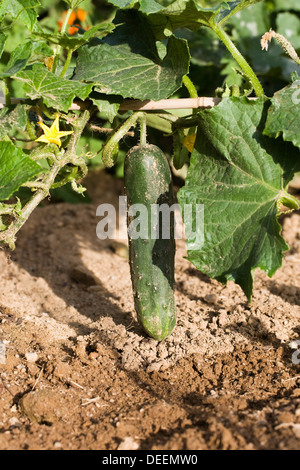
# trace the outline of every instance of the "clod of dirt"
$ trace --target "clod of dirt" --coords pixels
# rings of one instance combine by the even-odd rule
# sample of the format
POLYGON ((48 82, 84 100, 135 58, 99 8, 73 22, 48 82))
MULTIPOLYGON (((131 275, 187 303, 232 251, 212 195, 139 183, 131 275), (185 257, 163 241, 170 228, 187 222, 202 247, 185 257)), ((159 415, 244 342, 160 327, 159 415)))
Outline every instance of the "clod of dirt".
POLYGON ((27 362, 31 363, 35 363, 38 359, 38 354, 34 352, 27 352, 26 354, 25 352, 25 357, 27 361, 27 362))
POLYGON ((88 270, 81 266, 76 266, 71 270, 70 275, 71 280, 76 282, 81 283, 87 286, 93 286, 97 285, 97 278, 91 274, 88 270))
POLYGON ((33 422, 36 422, 40 424, 46 424, 50 425, 56 421, 63 418, 64 414, 64 410, 65 404, 62 396, 58 393, 48 389, 42 389, 40 390, 32 391, 28 393, 22 397, 19 403, 20 408, 22 413, 33 422))
POLYGON ((204 298, 205 302, 209 304, 213 304, 217 302, 217 295, 215 294, 206 294, 204 298))
POLYGON ((22 423, 17 419, 19 418, 13 417, 9 419, 9 424, 10 428, 17 428, 22 426, 22 423))
POLYGON ((120 444, 117 450, 136 450, 139 448, 139 444, 136 442, 130 437, 125 437, 125 438, 120 444))

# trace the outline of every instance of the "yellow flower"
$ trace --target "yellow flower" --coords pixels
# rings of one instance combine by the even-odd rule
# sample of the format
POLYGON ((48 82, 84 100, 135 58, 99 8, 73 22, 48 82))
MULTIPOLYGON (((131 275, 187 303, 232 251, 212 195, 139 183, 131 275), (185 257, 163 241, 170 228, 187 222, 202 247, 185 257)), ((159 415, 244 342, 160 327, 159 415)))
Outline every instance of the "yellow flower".
POLYGON ((53 143, 61 147, 61 142, 60 138, 73 133, 73 131, 60 131, 59 128, 59 115, 57 114, 55 119, 51 127, 49 127, 42 122, 38 122, 39 126, 41 127, 44 132, 44 134, 34 141, 37 141, 35 142, 53 143))
POLYGON ((196 136, 196 134, 191 134, 193 135, 188 135, 184 138, 183 143, 183 145, 187 148, 189 152, 192 152, 194 147, 196 136))

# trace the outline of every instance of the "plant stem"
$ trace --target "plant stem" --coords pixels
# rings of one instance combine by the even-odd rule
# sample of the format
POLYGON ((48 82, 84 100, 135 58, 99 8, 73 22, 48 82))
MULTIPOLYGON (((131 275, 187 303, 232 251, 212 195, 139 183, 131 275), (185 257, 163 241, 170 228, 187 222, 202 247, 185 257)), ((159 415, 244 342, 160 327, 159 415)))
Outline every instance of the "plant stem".
POLYGON ((13 250, 15 246, 16 235, 17 233, 28 219, 33 211, 49 194, 49 190, 54 183, 57 176, 60 170, 74 159, 74 155, 76 152, 76 147, 83 131, 87 123, 91 116, 91 112, 89 110, 85 110, 83 114, 78 119, 74 125, 74 133, 72 134, 68 148, 61 160, 56 160, 50 169, 43 177, 41 181, 37 184, 38 188, 30 199, 25 205, 20 212, 20 215, 11 224, 8 229, 0 233, 0 243, 5 243, 13 250))
POLYGON ((71 50, 70 48, 68 51, 66 60, 63 68, 60 74, 61 77, 65 77, 63 76, 65 75, 70 64, 73 52, 72 48, 71 50))
MULTIPOLYGON (((174 167, 178 170, 182 168, 186 161, 188 157, 189 152, 187 148, 183 144, 184 139, 185 135, 182 129, 178 128, 177 135, 175 132, 173 139, 174 139, 173 143, 174 149, 173 161, 174 167)), ((198 93, 196 88, 194 84, 190 78, 186 74, 183 78, 183 83, 189 92, 190 98, 194 99, 198 99, 198 93)), ((197 126, 193 126, 188 129, 188 135, 192 135, 196 134, 197 130, 197 126)), ((197 107, 192 110, 193 116, 196 116, 198 112, 197 107)))
POLYGON ((182 80, 182 81, 184 85, 187 89, 189 93, 191 99, 192 98, 198 98, 198 95, 197 90, 194 84, 190 78, 186 75, 185 75, 182 80))
POLYGON ((144 112, 143 114, 140 118, 140 146, 146 146, 147 142, 147 122, 146 115, 144 112))
POLYGON ((50 172, 46 174, 44 178, 42 184, 48 189, 41 188, 36 191, 32 197, 23 208, 20 215, 10 226, 6 231, 0 233, 0 243, 3 242, 7 244, 11 249, 15 248, 16 233, 17 233, 28 219, 33 211, 40 203, 44 199, 48 196, 50 186, 52 185, 61 167, 61 164, 56 164, 51 168, 50 172))
POLYGON ((180 117, 172 124, 172 128, 174 132, 175 131, 178 129, 183 129, 187 128, 196 127, 199 123, 199 119, 197 115, 192 115, 188 117, 180 117))
POLYGON ((124 137, 131 127, 135 125, 138 119, 139 119, 145 114, 142 112, 138 112, 131 115, 119 128, 108 140, 104 146, 102 152, 102 161, 105 166, 109 168, 113 166, 115 163, 113 156, 118 146, 119 141, 124 137))
POLYGON ((245 74, 249 79, 252 85, 257 97, 264 95, 264 91, 261 84, 258 79, 255 73, 249 64, 231 40, 220 24, 211 24, 210 26, 216 33, 227 48, 233 57, 237 62, 245 74))
POLYGON ((69 182, 74 180, 76 176, 78 171, 78 167, 73 167, 73 168, 70 174, 68 175, 60 181, 57 182, 53 184, 52 185, 50 189, 54 189, 59 188, 63 186, 69 182))
POLYGON ((42 98, 41 98, 38 103, 43 114, 50 119, 55 119, 57 113, 56 112, 52 113, 48 110, 46 106, 43 102, 42 98))
POLYGON ((8 79, 4 79, 2 82, 2 89, 4 94, 5 100, 5 105, 7 106, 11 105, 11 96, 7 81, 8 81, 8 79))
MULTIPOLYGON (((58 62, 61 52, 62 49, 60 45, 57 45, 55 52, 55 55, 51 72, 55 73, 58 63, 58 62)), ((71 7, 67 12, 65 19, 60 32, 63 34, 66 30, 68 25, 69 20, 73 10, 71 7)))
MULTIPOLYGON (((191 80, 186 74, 183 78, 183 83, 186 87, 189 93, 190 97, 190 98, 195 99, 193 98, 198 98, 198 95, 197 90, 194 84, 191 80)), ((189 134, 193 134, 196 132, 196 128, 190 128, 189 130, 189 134)), ((193 109, 193 114, 197 114, 198 110, 197 109, 193 109)))

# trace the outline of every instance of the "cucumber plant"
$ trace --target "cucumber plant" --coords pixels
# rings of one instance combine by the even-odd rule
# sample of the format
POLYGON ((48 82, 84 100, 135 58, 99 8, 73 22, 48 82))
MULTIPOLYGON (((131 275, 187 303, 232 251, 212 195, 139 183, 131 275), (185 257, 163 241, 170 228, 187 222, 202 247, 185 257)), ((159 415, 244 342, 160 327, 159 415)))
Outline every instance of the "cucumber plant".
MULTIPOLYGON (((65 0, 62 10, 59 1, 37 0, 1 1, 0 6, 0 83, 3 94, 3 103, 0 109, 0 244, 14 249, 18 232, 35 208, 56 189, 68 185, 83 197, 85 189, 80 183, 89 170, 89 160, 100 154, 103 166, 110 167, 122 164, 120 156, 124 150, 123 138, 140 124, 142 137, 125 156, 125 188, 129 204, 129 226, 131 205, 143 203, 147 208, 162 201, 172 206, 173 200, 169 162, 178 171, 185 165, 187 175, 178 195, 179 205, 204 203, 204 241, 197 243, 195 236, 187 237, 188 259, 201 271, 223 283, 231 280, 240 285, 249 301, 252 296, 254 270, 261 267, 270 277, 276 272, 288 247, 282 236, 278 217, 281 212, 300 209, 299 201, 288 192, 289 183, 300 169, 300 116, 299 1, 290 0, 290 10, 284 11, 280 0, 239 0, 231 1, 209 0, 110 0, 105 3, 105 13, 91 0, 65 0), (170 111, 167 104, 155 111, 155 103, 188 95, 195 99, 204 93, 222 98, 216 107, 186 111, 183 115, 170 111), (146 126, 151 126, 174 139, 174 149, 166 157, 154 142, 147 142, 146 126), (142 111, 142 105, 151 101, 154 111, 142 111), (100 135, 85 137, 90 130, 100 135), (25 188, 28 196, 21 198, 25 188)), ((133 239, 129 232, 130 266, 137 316, 146 333, 160 341, 171 333, 176 321, 174 290, 174 235, 172 226, 169 239, 133 239)))

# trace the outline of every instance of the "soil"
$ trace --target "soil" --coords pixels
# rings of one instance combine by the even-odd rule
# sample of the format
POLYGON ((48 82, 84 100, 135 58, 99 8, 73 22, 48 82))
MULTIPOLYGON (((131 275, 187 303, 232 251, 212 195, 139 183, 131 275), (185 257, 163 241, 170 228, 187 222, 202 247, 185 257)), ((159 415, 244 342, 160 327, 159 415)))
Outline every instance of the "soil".
POLYGON ((19 234, 16 249, 12 254, 0 251, 0 337, 4 364, 0 364, 0 449, 5 450, 93 450, 213 450, 300 449, 300 370, 297 341, 300 335, 300 214, 296 212, 282 218, 283 234, 290 246, 281 267, 271 280, 261 271, 256 271, 253 301, 249 304, 240 288, 231 282, 224 286, 200 273, 185 258, 184 240, 177 240, 176 271, 176 301, 178 309, 178 324, 172 335, 160 343, 144 335, 136 320, 133 303, 127 254, 126 240, 99 240, 96 236, 96 226, 100 219, 96 215, 96 207, 103 202, 118 205, 118 198, 123 192, 122 182, 101 171, 91 174, 85 184, 93 201, 89 204, 46 204, 36 210, 19 234))

